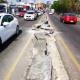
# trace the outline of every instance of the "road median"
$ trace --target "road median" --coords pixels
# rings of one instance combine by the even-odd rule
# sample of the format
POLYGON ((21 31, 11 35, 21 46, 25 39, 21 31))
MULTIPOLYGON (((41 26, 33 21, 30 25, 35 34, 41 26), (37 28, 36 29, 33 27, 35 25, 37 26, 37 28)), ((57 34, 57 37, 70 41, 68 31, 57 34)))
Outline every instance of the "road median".
POLYGON ((33 31, 33 36, 34 36, 32 40, 33 47, 32 50, 32 55, 34 55, 32 59, 32 62, 30 66, 29 67, 28 71, 26 73, 26 80, 69 80, 68 74, 67 73, 65 69, 62 61, 60 57, 60 55, 56 46, 55 40, 56 41, 54 37, 55 30, 52 26, 51 22, 47 14, 46 14, 44 15, 43 15, 40 21, 36 24, 34 26, 31 31, 32 33, 33 31))

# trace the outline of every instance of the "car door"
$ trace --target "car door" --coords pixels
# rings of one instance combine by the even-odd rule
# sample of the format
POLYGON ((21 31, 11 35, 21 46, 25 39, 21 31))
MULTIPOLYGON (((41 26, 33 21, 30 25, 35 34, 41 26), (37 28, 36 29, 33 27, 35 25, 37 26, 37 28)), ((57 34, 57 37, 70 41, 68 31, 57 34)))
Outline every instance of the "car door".
POLYGON ((7 25, 8 31, 10 34, 11 37, 15 32, 16 30, 16 23, 14 17, 12 15, 8 15, 8 19, 9 25, 8 27, 7 25))
POLYGON ((7 37, 6 34, 6 30, 4 26, 0 26, 0 37, 2 41, 3 44, 4 40, 5 42, 7 37))
POLYGON ((6 41, 8 37, 8 32, 6 31, 8 31, 6 27, 3 26, 3 23, 8 21, 8 17, 6 15, 4 16, 3 17, 1 23, 0 30, 0 34, 2 41, 2 43, 6 41))
POLYGON ((6 38, 5 36, 6 40, 11 37, 13 33, 13 28, 12 30, 13 25, 12 20, 14 19, 11 19, 10 15, 5 15, 3 18, 2 22, 2 26, 4 22, 8 22, 8 25, 5 26, 6 34, 6 38))

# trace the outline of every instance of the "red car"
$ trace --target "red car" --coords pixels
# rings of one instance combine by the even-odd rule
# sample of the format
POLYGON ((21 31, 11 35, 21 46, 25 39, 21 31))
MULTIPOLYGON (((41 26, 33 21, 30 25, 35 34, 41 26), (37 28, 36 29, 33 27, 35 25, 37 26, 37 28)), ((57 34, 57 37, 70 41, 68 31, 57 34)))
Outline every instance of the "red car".
POLYGON ((77 16, 73 13, 65 13, 60 17, 60 21, 64 23, 72 23, 76 24, 77 22, 77 16))
POLYGON ((23 11, 19 12, 19 17, 23 17, 26 12, 27 11, 23 11))

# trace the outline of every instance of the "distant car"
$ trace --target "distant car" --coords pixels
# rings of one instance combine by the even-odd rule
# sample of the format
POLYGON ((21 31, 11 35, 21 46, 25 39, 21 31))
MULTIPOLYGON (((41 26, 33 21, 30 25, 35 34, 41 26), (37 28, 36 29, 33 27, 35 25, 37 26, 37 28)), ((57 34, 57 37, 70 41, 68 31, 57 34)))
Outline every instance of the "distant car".
POLYGON ((27 11, 23 11, 19 12, 19 17, 23 17, 26 12, 27 11))
POLYGON ((50 12, 48 13, 51 15, 54 13, 50 12))
POLYGON ((37 16, 38 17, 39 17, 38 12, 38 10, 34 10, 37 16))
POLYGON ((75 23, 73 24, 77 23, 77 16, 73 13, 65 13, 60 16, 60 21, 64 23, 75 23))
POLYGON ((49 13, 50 15, 54 14, 55 10, 53 9, 51 9, 49 13))
POLYGON ((37 13, 33 10, 28 10, 24 15, 24 19, 27 20, 36 20, 37 18, 37 13))
POLYGON ((15 34, 18 34, 19 32, 19 25, 18 21, 13 15, 5 13, 0 13, 0 46, 7 40, 12 36, 15 34))
POLYGON ((37 12, 39 17, 40 16, 43 14, 43 11, 38 10, 37 12))

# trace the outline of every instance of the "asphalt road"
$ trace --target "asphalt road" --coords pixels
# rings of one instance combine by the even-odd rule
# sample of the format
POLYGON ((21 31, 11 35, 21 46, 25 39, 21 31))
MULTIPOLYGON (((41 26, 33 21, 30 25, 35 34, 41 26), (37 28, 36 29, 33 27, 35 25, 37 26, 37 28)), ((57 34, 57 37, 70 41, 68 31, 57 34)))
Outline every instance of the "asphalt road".
POLYGON ((29 46, 30 38, 29 40, 30 36, 28 32, 29 28, 30 30, 34 24, 38 22, 37 21, 40 19, 38 18, 37 20, 33 21, 24 21, 24 19, 23 18, 19 18, 18 16, 19 24, 20 22, 20 26, 22 30, 21 32, 20 30, 20 34, 16 37, 17 36, 14 36, 6 42, 3 46, 3 48, 1 52, 0 53, 0 80, 24 80, 24 75, 26 74, 24 74, 27 67, 26 64, 28 65, 31 64, 26 62, 30 62, 30 61, 27 56, 28 56, 30 55, 26 54, 28 49, 29 51, 30 49, 30 44, 29 46), (27 47, 27 49, 24 55, 23 55, 25 47, 27 47), (20 62, 18 63, 18 62, 20 59, 20 62), (17 64, 17 63, 19 64, 17 65, 17 64), (18 66, 16 67, 16 66, 16 65, 18 66), (15 66, 16 68, 15 70, 15 66))
POLYGON ((51 21, 53 24, 53 26, 55 29, 56 34, 55 37, 57 41, 56 40, 57 46, 58 48, 62 59, 65 67, 70 77, 70 80, 80 80, 80 26, 77 22, 77 24, 65 24, 60 22, 59 17, 59 16, 55 14, 53 15, 49 15, 49 17, 51 21))

